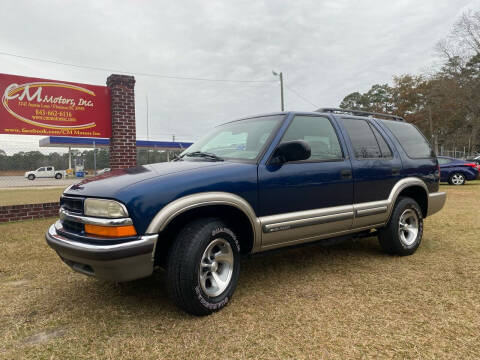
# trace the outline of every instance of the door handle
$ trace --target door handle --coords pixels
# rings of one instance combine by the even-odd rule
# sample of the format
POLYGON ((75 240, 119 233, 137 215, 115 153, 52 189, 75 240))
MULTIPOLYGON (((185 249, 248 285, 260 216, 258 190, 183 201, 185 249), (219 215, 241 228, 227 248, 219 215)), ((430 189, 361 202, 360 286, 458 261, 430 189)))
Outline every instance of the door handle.
POLYGON ((400 168, 392 168, 392 175, 396 176, 400 175, 400 168))
POLYGON ((345 170, 342 170, 340 174, 341 174, 341 178, 344 179, 351 179, 352 177, 352 171, 349 169, 345 170))

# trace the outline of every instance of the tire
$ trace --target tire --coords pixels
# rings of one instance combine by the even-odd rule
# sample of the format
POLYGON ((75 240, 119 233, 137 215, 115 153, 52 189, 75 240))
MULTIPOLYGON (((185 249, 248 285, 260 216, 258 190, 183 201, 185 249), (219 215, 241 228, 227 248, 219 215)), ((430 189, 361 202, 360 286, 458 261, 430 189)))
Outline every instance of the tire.
POLYGON ((457 173, 459 172, 452 174, 449 180, 449 184, 452 185, 461 185, 465 184, 466 178, 465 180, 465 176, 461 173, 457 173))
POLYGON ((240 245, 234 232, 224 223, 220 220, 215 218, 202 218, 187 224, 179 233, 169 252, 167 262, 167 285, 170 295, 177 306, 191 314, 201 316, 208 315, 225 307, 230 300, 237 285, 240 269, 240 245))
POLYGON ((62 178, 62 174, 58 173, 56 174, 55 175, 55 179, 59 180, 60 179, 62 178))
POLYGON ((34 180, 36 178, 34 174, 29 174, 28 176, 28 180, 34 180))
POLYGON ((423 219, 422 212, 417 202, 411 198, 407 197, 400 197, 397 201, 389 222, 386 227, 379 230, 379 241, 381 246, 386 253, 393 255, 405 256, 413 254, 417 249, 421 242, 423 234, 423 219))

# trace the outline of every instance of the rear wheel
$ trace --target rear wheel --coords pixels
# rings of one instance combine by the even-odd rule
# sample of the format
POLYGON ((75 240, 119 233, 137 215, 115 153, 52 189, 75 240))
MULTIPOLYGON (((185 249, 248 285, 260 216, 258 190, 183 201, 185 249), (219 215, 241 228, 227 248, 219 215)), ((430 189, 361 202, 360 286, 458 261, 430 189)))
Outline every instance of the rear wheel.
POLYGON ((465 183, 465 179, 466 180, 464 175, 460 173, 455 173, 450 177, 449 182, 452 185, 462 185, 465 183))
POLYGON ((240 247, 236 236, 230 228, 219 219, 211 218, 197 220, 185 226, 180 232, 170 250, 167 262, 167 274, 169 291, 176 305, 188 312, 195 315, 208 315, 223 308, 230 300, 237 285, 240 268, 240 247))
POLYGON ((379 230, 379 241, 381 246, 385 252, 402 256, 413 254, 421 243, 423 232, 423 219, 421 209, 416 201, 407 197, 402 197, 398 199, 388 224, 385 228, 379 230))
POLYGON ((35 175, 33 174, 29 174, 28 177, 29 180, 34 180, 35 179, 35 175))

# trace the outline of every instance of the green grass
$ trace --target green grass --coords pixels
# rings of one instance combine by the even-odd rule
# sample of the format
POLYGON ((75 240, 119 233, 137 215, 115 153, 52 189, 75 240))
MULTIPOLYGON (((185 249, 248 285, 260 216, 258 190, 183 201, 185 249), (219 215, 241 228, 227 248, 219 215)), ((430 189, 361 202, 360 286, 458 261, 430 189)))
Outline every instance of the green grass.
POLYGON ((122 284, 104 282, 72 272, 45 243, 43 233, 53 219, 0 225, 0 359, 226 359, 411 358, 439 358, 474 359, 480 357, 480 181, 458 187, 442 186, 448 193, 447 205, 441 212, 426 220, 423 243, 415 255, 401 258, 384 255, 373 238, 326 247, 315 245, 272 253, 243 260, 239 285, 231 303, 220 312, 204 318, 192 317, 177 309, 168 298, 164 288, 165 276, 161 271, 150 278, 122 284))
POLYGON ((50 188, 20 189, 0 189, 0 206, 11 205, 28 204, 50 202, 57 202, 66 186, 62 187, 50 188))

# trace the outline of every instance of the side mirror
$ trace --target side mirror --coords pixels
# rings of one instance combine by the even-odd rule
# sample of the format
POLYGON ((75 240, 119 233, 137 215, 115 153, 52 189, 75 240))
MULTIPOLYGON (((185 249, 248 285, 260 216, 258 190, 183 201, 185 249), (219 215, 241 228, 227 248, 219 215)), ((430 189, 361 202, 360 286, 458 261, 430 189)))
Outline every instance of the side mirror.
POLYGON ((273 164, 281 164, 286 162, 306 160, 311 156, 311 149, 310 145, 306 142, 302 140, 291 141, 282 143, 277 147, 270 163, 273 164))

